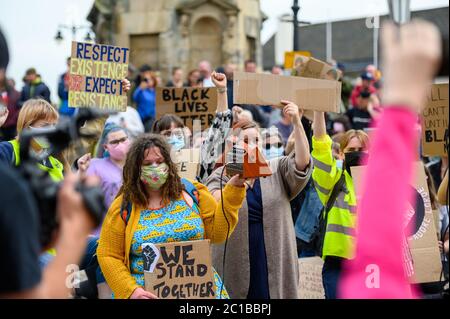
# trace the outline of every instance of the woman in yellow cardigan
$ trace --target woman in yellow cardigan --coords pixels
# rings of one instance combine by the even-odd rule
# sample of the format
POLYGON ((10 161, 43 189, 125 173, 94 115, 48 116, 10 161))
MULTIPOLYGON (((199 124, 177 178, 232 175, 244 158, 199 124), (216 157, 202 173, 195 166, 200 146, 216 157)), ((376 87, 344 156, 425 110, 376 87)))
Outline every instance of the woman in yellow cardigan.
MULTIPOLYGON (((244 180, 235 175, 223 188, 223 203, 224 207, 222 211, 222 201, 217 202, 204 185, 192 181, 198 193, 198 205, 185 189, 170 155, 170 147, 160 135, 149 134, 138 138, 130 148, 123 171, 123 185, 108 211, 102 226, 97 253, 99 264, 108 284, 114 293, 115 298, 146 299, 153 299, 157 297, 144 289, 142 244, 151 242, 156 244, 171 241, 185 241, 199 239, 208 239, 213 243, 220 243, 226 240, 227 233, 231 234, 238 221, 238 212, 245 197, 244 180), (121 211, 130 202, 132 206, 128 221, 124 219, 121 211)), ((222 285, 219 276, 215 273, 217 298, 222 285)), ((220 297, 227 297, 225 288, 220 297)))

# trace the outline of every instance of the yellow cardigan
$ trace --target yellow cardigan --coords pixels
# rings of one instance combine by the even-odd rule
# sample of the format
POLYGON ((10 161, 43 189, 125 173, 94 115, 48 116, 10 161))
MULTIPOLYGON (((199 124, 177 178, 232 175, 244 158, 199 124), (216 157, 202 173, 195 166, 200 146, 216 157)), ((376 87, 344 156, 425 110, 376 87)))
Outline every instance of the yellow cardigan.
MULTIPOLYGON (((106 215, 102 227, 97 252, 98 261, 104 276, 108 284, 114 293, 116 298, 123 299, 129 298, 135 289, 140 287, 131 275, 129 258, 132 238, 139 221, 140 211, 146 208, 133 204, 132 210, 127 226, 120 215, 120 210, 122 202, 122 194, 113 201, 106 215)), ((204 224, 205 232, 205 237, 213 243, 220 243, 226 240, 228 226, 222 211, 221 201, 217 202, 204 185, 197 182, 192 181, 199 193, 199 204, 200 214, 204 224)), ((237 187, 230 185, 226 185, 223 191, 224 210, 230 226, 230 235, 238 223, 238 212, 242 205, 246 193, 244 187, 237 187)))

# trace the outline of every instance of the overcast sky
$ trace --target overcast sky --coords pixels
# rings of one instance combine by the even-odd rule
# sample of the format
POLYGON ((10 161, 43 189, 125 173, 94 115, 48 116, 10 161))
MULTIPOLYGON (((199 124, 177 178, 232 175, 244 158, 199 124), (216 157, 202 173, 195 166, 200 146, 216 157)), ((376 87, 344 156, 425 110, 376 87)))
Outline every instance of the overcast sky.
MULTIPOLYGON (((0 25, 8 41, 11 59, 8 69, 8 75, 16 80, 16 88, 20 90, 23 84, 21 80, 26 69, 31 66, 35 66, 52 91, 52 98, 54 102, 58 101, 56 89, 59 75, 65 71, 65 60, 70 54, 71 33, 67 30, 63 30, 65 38, 62 44, 57 44, 54 39, 59 24, 68 24, 89 25, 85 19, 95 0, 16 0, 12 1, 0 0, 0 10, 1 16, 0 25)), ((299 16, 300 20, 307 21, 314 23, 352 18, 378 15, 387 13, 387 0, 299 0, 301 8, 299 16)), ((262 41, 266 42, 277 29, 278 19, 282 14, 291 13, 292 0, 261 0, 261 8, 269 18, 264 24, 262 32, 262 41)), ((412 10, 449 6, 448 0, 411 0, 412 10)), ((87 31, 83 30, 78 33, 76 40, 82 41, 87 31)))

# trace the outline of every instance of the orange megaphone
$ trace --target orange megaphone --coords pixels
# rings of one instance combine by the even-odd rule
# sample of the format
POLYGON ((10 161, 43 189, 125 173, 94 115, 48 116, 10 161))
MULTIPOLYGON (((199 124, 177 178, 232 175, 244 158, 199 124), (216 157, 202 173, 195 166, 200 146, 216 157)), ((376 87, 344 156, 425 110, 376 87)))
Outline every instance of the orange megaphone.
POLYGON ((248 144, 244 143, 243 146, 234 145, 231 151, 227 153, 226 160, 226 174, 229 176, 233 176, 237 174, 244 178, 252 178, 263 177, 272 175, 272 172, 268 163, 264 157, 259 150, 257 146, 251 147, 248 144))

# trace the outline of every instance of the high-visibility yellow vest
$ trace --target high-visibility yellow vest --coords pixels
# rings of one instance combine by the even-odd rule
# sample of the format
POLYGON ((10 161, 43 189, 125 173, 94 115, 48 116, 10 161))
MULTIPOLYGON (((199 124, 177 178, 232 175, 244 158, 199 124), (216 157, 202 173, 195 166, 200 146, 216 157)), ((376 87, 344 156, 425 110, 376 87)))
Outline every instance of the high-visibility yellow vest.
MULTIPOLYGON (((38 163, 38 167, 42 170, 48 172, 53 181, 58 182, 62 181, 64 179, 63 170, 64 167, 62 163, 57 159, 52 156, 49 156, 48 158, 50 165, 48 166, 38 163)), ((13 146, 13 148, 15 165, 18 166, 20 163, 20 147, 19 142, 15 139, 8 142, 13 146)))
POLYGON ((343 189, 338 195, 334 204, 328 214, 326 229, 323 246, 322 255, 323 260, 327 256, 334 256, 349 259, 354 258, 355 242, 356 210, 356 197, 352 177, 344 170, 337 167, 336 161, 332 154, 332 139, 327 135, 320 140, 313 137, 312 141, 313 149, 312 154, 314 166, 312 174, 313 181, 319 197, 322 203, 325 207, 333 188, 343 173, 345 177, 345 183, 343 189))

